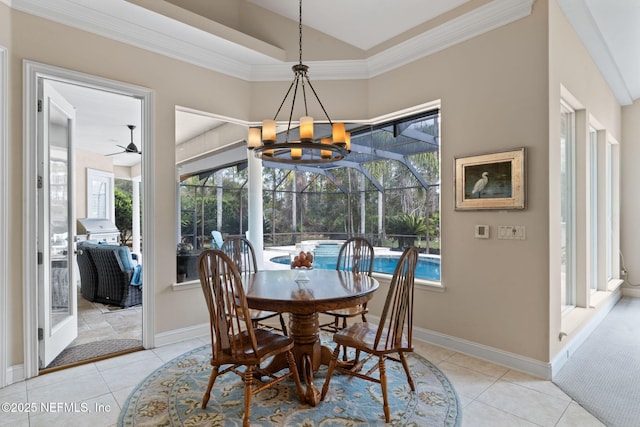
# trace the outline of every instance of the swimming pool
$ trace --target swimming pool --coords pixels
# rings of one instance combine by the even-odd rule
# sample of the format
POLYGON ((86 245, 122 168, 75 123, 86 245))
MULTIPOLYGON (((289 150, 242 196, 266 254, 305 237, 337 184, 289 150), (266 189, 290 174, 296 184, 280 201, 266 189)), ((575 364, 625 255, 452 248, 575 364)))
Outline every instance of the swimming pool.
MULTIPOLYGON (((434 281, 440 281, 440 259, 435 258, 419 257, 415 277, 419 279, 434 281)), ((400 255, 378 255, 374 257, 373 272, 388 274, 392 275, 399 259, 400 255)), ((337 259, 337 255, 315 255, 313 264, 314 268, 321 269, 336 269, 337 259)), ((279 264, 290 265, 290 256, 279 256, 269 260, 279 264)))

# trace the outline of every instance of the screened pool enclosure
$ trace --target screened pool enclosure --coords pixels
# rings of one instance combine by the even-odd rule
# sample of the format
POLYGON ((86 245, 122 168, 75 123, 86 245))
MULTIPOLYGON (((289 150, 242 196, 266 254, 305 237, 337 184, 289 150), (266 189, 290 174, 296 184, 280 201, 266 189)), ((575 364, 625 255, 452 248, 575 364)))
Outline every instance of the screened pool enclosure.
MULTIPOLYGON (((439 253, 440 231, 440 161, 439 110, 435 110, 375 126, 351 125, 351 151, 346 158, 338 162, 315 165, 293 165, 263 162, 264 247, 290 245, 309 240, 343 240, 352 236, 364 236, 377 246, 395 248, 416 245, 424 252, 439 253)), ((179 191, 180 223, 178 253, 193 253, 212 246, 212 231, 220 231, 223 237, 246 234, 248 219, 248 193, 247 160, 243 159, 235 164, 203 170, 180 177, 179 191)))

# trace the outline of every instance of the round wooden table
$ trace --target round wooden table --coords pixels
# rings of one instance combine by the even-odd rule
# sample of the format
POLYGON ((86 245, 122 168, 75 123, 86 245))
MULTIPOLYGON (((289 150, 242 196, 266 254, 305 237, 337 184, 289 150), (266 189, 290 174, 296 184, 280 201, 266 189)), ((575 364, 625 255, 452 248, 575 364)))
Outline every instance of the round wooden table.
MULTIPOLYGON (((314 406, 318 403, 320 394, 313 384, 313 372, 317 371, 321 364, 329 364, 332 350, 320 344, 319 313, 330 310, 350 307, 367 302, 373 297, 373 293, 378 287, 377 280, 365 274, 346 271, 326 270, 319 269, 305 270, 294 270, 268 270, 242 275, 248 306, 253 309, 290 313, 289 332, 294 341, 294 353, 299 372, 307 387, 305 395, 306 402, 314 406)), ((276 372, 288 366, 285 356, 274 358, 270 364, 261 370, 268 372, 276 372)))

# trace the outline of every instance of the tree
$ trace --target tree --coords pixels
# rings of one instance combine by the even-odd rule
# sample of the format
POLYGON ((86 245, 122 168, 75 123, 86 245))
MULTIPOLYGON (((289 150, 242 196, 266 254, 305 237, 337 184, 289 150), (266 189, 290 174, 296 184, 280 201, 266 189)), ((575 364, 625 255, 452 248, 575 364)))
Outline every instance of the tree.
POLYGON ((131 193, 128 193, 116 187, 114 190, 115 216, 115 223, 120 232, 120 240, 122 245, 128 244, 132 239, 132 198, 131 193))
POLYGON ((416 238, 421 235, 425 235, 427 231, 427 224, 424 217, 404 214, 401 214, 390 218, 387 225, 387 233, 397 239, 401 249, 408 247, 413 246, 416 238))

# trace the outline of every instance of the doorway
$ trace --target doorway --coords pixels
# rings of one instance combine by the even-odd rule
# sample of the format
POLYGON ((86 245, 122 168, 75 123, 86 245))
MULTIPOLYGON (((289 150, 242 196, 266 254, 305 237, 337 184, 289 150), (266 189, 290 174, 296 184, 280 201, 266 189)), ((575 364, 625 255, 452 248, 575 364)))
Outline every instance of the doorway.
MULTIPOLYGON (((23 271, 26 283, 37 283, 38 287, 25 287, 25 378, 36 376, 52 359, 51 353, 44 357, 42 349, 53 348, 55 353, 60 345, 64 348, 81 338, 86 326, 75 320, 77 332, 66 333, 63 341, 54 336, 59 327, 45 321, 54 318, 51 311, 38 311, 40 306, 53 307, 58 320, 56 324, 72 324, 79 314, 78 307, 85 308, 77 289, 78 270, 75 255, 75 244, 78 237, 74 230, 76 218, 87 213, 85 209, 90 203, 91 192, 87 190, 85 170, 89 165, 96 169, 96 159, 118 156, 135 159, 127 161, 138 164, 113 166, 114 175, 128 168, 132 171, 129 175, 136 187, 141 180, 142 191, 137 187, 135 194, 152 194, 151 179, 146 179, 150 169, 144 165, 151 157, 151 90, 33 62, 25 60, 25 145, 24 203, 25 219, 25 252, 35 256, 25 256, 23 271), (55 237, 62 241, 63 248, 58 255, 65 255, 66 271, 61 270, 59 260, 55 273, 69 281, 68 287, 69 307, 61 309, 59 301, 51 305, 51 290, 61 285, 53 280, 52 253, 37 242, 50 241, 54 227, 46 214, 52 210, 49 201, 36 190, 42 183, 49 190, 49 181, 56 181, 49 173, 43 174, 42 169, 50 160, 44 161, 51 145, 44 137, 47 126, 38 111, 47 107, 42 90, 48 86, 73 105, 73 98, 80 105, 77 96, 98 95, 126 100, 137 106, 137 116, 130 119, 117 119, 117 112, 112 112, 98 121, 120 120, 119 126, 124 132, 114 138, 101 131, 108 140, 81 148, 69 146, 68 164, 66 169, 69 173, 67 189, 70 203, 66 204, 69 214, 65 225, 67 229, 60 233, 60 218, 57 218, 55 237), (129 125, 136 125, 138 133, 136 142, 140 148, 140 153, 123 152, 118 146, 129 146, 129 125), (83 191, 77 192, 73 184, 79 179, 83 175, 83 191), (109 152, 99 153, 110 144, 109 152), (76 161, 82 156, 83 162, 76 161)), ((142 347, 148 348, 153 346, 152 322, 146 321, 153 311, 152 272, 145 268, 144 274, 145 282, 141 308, 137 308, 140 321, 139 329, 142 347)), ((68 135, 64 137, 72 144, 78 141, 77 134, 82 116, 81 107, 66 115, 57 114, 58 122, 68 124, 68 135), (71 118, 73 113, 80 117, 71 118)), ((142 205, 143 230, 137 232, 148 237, 145 242, 148 247, 153 247, 152 219, 142 205)), ((146 259, 151 259, 148 253, 141 253, 138 259, 142 271, 146 259)), ((109 308, 104 308, 104 315, 113 314, 109 308)), ((91 139, 84 135, 82 139, 84 143, 91 139)), ((104 164, 117 162, 111 158, 104 164)), ((95 108, 88 113, 95 116, 95 108)), ((61 162, 56 158, 58 169, 61 162)), ((55 101, 47 105, 58 105, 55 101)))

